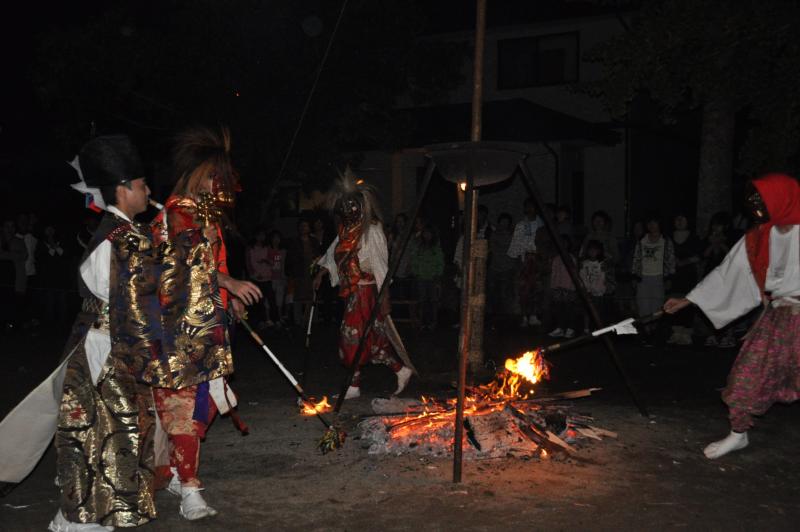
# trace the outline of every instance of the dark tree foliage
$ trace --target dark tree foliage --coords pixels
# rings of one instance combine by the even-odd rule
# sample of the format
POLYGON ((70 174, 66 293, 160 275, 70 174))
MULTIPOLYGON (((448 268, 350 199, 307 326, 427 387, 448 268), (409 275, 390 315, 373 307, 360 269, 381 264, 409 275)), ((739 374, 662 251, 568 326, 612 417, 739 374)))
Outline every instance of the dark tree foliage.
POLYGON ((769 170, 797 170, 797 161, 800 119, 800 45, 797 39, 797 29, 800 25, 800 7, 797 2, 786 0, 643 0, 640 9, 630 17, 626 32, 589 52, 588 58, 603 64, 605 77, 587 87, 590 92, 602 97, 614 116, 624 116, 632 99, 641 91, 646 91, 661 107, 663 118, 668 121, 687 108, 701 108, 703 117, 698 193, 698 219, 704 219, 716 210, 731 209, 731 181, 736 156, 734 139, 737 113, 748 118, 746 140, 738 154, 737 171, 750 176, 769 170))

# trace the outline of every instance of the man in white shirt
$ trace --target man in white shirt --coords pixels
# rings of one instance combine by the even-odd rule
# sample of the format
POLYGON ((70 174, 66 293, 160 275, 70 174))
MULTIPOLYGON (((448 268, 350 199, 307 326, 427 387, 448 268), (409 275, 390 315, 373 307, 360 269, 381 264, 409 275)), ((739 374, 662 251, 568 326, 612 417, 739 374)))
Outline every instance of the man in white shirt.
POLYGON ((747 200, 753 219, 758 225, 752 229, 733 247, 720 265, 709 273, 685 298, 670 299, 663 305, 667 313, 674 313, 691 304, 697 305, 717 328, 721 328, 761 304, 765 307, 762 315, 748 334, 731 371, 722 398, 728 406, 731 431, 727 437, 708 445, 703 452, 710 460, 744 448, 749 444, 748 431, 753 425, 753 416, 763 415, 775 402, 789 403, 800 399, 800 186, 794 178, 781 174, 768 174, 750 183, 747 200))

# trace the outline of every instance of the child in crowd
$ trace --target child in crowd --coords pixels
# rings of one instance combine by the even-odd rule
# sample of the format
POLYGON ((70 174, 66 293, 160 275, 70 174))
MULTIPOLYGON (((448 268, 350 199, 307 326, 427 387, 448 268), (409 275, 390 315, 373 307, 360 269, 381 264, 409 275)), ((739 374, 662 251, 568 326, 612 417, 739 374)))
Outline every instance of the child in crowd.
POLYGON ((444 255, 436 237, 435 231, 430 225, 426 225, 422 230, 419 241, 412 251, 410 259, 411 272, 414 278, 422 326, 423 330, 433 330, 437 327, 439 295, 441 291, 441 279, 444 269, 444 255))
MULTIPOLYGON (((608 311, 609 303, 608 299, 614 291, 614 273, 613 268, 605 257, 603 244, 596 240, 589 240, 584 247, 584 255, 581 259, 579 276, 601 317, 604 322, 609 320, 608 311)), ((588 323, 584 323, 584 330, 588 330, 588 323)))
MULTIPOLYGON (((636 301, 640 317, 647 316, 661 309, 665 296, 665 281, 673 276, 675 272, 675 258, 673 242, 662 234, 660 220, 656 217, 651 215, 646 221, 646 234, 636 245, 633 261, 632 273, 636 281, 636 301)), ((655 330, 655 325, 645 326, 645 333, 642 337, 646 346, 652 346, 652 335, 655 330)))
MULTIPOLYGON (((576 305, 577 300, 575 286, 560 255, 556 254, 551 261, 550 287, 553 309, 552 316, 555 327, 549 334, 550 337, 557 338, 561 337, 568 338, 574 338, 577 318, 576 305)), ((574 264, 575 260, 571 253, 571 243, 568 235, 561 235, 562 242, 569 255, 569 259, 574 264)))
POLYGON ((275 323, 283 323, 285 319, 284 311, 287 288, 287 281, 285 272, 285 268, 287 252, 282 245, 282 236, 280 232, 276 230, 271 232, 269 238, 269 244, 266 255, 266 264, 270 271, 270 286, 269 297, 265 298, 265 306, 268 314, 275 323))
POLYGON ((620 257, 617 240, 612 231, 612 219, 605 211, 599 210, 593 213, 591 220, 591 227, 585 238, 579 254, 584 256, 586 246, 590 240, 596 240, 603 244, 604 255, 606 259, 610 264, 614 265, 619 261, 620 257))
POLYGON ((255 233, 253 244, 246 249, 246 263, 249 276, 259 287, 264 295, 264 301, 265 319, 261 326, 270 327, 283 321, 284 302, 287 290, 287 282, 285 273, 286 251, 281 245, 282 238, 280 232, 276 231, 270 232, 268 240, 266 230, 260 229, 255 233))

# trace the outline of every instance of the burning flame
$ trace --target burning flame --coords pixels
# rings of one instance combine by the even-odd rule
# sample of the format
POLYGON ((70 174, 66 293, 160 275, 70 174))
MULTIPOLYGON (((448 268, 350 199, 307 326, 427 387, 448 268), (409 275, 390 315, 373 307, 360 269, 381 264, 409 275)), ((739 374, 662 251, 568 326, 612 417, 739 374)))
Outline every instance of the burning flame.
POLYGON ((322 413, 330 411, 332 409, 332 405, 329 404, 327 396, 323 396, 322 400, 312 405, 306 402, 301 410, 301 415, 307 415, 312 416, 318 413, 322 413))
POLYGON ((507 359, 505 363, 505 369, 516 375, 519 375, 532 384, 536 384, 543 378, 548 377, 548 369, 543 357, 538 350, 534 350, 525 353, 517 359, 507 359))

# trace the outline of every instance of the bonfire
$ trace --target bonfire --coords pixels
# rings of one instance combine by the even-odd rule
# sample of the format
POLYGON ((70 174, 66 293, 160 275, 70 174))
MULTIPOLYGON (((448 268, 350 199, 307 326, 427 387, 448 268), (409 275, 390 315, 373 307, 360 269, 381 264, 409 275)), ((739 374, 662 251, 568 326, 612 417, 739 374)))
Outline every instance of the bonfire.
MULTIPOLYGON (((554 403, 555 399, 569 399, 586 396, 597 389, 588 389, 547 396, 536 396, 534 386, 542 380, 549 378, 549 367, 538 349, 505 361, 504 367, 489 384, 468 388, 465 400, 465 433, 463 445, 465 458, 488 458, 506 456, 536 456, 544 458, 554 453, 579 458, 574 442, 588 438, 599 439, 603 436, 615 437, 615 433, 593 426, 591 417, 573 413, 570 407, 554 403)), ((456 399, 441 399, 423 396, 419 400, 375 399, 372 403, 376 416, 365 419, 358 426, 361 440, 371 454, 401 454, 412 453, 444 457, 452 452, 454 440, 454 421, 456 409, 456 399)))
MULTIPOLYGON (((549 367, 540 350, 533 350, 505 361, 504 367, 489 384, 467 388, 464 411, 465 425, 464 456, 468 458, 490 458, 510 455, 527 457, 536 456, 545 458, 555 453, 579 459, 575 443, 581 440, 617 436, 613 432, 594 426, 592 417, 573 412, 571 407, 555 401, 589 396, 598 387, 544 396, 535 395, 535 385, 549 378, 549 367)), ((367 417, 357 425, 360 438, 371 454, 401 454, 412 453, 436 456, 444 456, 452 453, 454 438, 454 420, 456 412, 456 400, 422 396, 418 399, 373 399, 372 407, 376 415, 367 417)), ((318 402, 306 405, 300 410, 303 415, 313 415, 332 410, 326 396, 318 402)))

